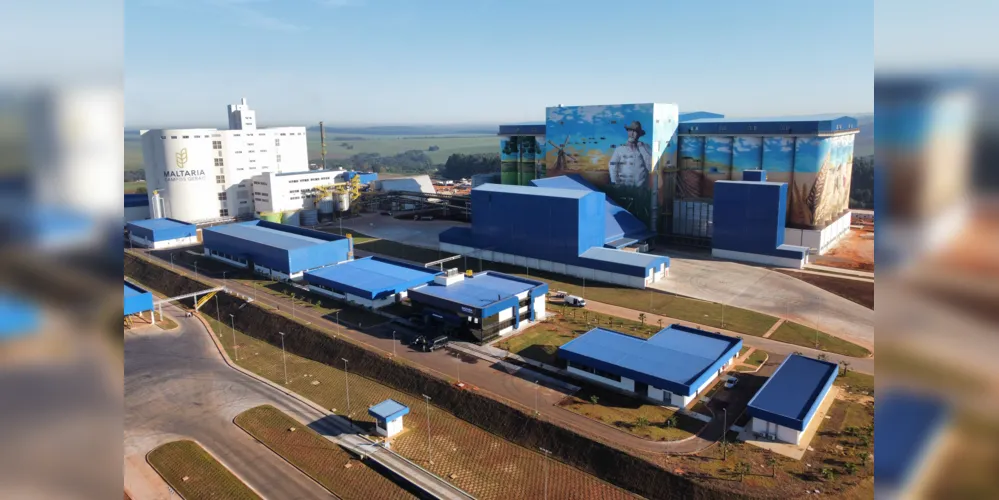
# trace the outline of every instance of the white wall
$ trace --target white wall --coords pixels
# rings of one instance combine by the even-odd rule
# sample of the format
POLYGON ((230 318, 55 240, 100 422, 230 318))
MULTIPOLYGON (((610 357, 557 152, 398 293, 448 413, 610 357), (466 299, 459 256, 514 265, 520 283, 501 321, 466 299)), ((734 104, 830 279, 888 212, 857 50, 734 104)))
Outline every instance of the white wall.
POLYGON ((195 245, 198 244, 197 235, 187 237, 168 240, 163 240, 154 242, 138 236, 134 234, 130 234, 130 239, 134 244, 157 250, 161 249, 195 245))
POLYGON ((738 261, 750 262, 781 267, 800 269, 807 263, 807 252, 801 260, 795 259, 778 257, 719 249, 712 249, 712 256, 714 257, 738 261))
POLYGON ((838 242, 850 230, 851 213, 847 212, 843 216, 827 225, 823 230, 806 230, 791 228, 785 228, 785 244, 795 245, 808 247, 811 254, 824 254, 838 242))
POLYGON ((568 366, 567 371, 572 374, 601 384, 627 391, 634 392, 634 381, 625 377, 621 377, 621 381, 619 382, 609 379, 584 371, 578 369, 572 366, 568 366))
POLYGON ((383 428, 376 422, 376 433, 382 436, 391 437, 399 433, 403 430, 403 416, 385 423, 387 428, 383 428))
POLYGON ((251 180, 255 212, 276 212, 305 209, 317 209, 319 199, 315 195, 315 188, 345 181, 343 175, 346 171, 304 172, 294 175, 276 175, 274 171, 254 176, 251 180))
POLYGON ((777 440, 797 445, 800 444, 801 432, 778 424, 754 417, 751 423, 751 429, 753 433, 762 436, 767 436, 775 434, 777 440))
POLYGON ((501 322, 512 319, 513 317, 512 308, 505 308, 500 310, 498 314, 498 321, 501 322))
POLYGON ((200 222, 218 219, 220 215, 220 204, 217 194, 216 179, 217 169, 212 162, 216 155, 212 148, 212 135, 218 132, 213 129, 159 129, 142 132, 143 159, 147 189, 150 194, 155 190, 160 190, 164 203, 164 216, 191 222, 200 222))
POLYGON ((546 305, 547 297, 543 295, 534 298, 534 302, 535 318, 540 320, 546 316, 546 305))

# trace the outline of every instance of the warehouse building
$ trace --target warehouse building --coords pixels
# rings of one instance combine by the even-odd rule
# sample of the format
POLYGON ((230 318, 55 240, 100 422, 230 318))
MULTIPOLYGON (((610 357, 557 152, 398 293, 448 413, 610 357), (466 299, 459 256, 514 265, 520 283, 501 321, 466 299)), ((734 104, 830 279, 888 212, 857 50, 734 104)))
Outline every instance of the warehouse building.
POLYGON ((759 170, 748 170, 743 172, 743 181, 717 181, 714 186, 714 235, 712 239, 712 255, 716 257, 782 267, 803 268, 808 261, 809 247, 785 243, 785 215, 787 204, 788 183, 767 181, 767 172, 759 170))
POLYGON ((636 250, 651 233, 618 205, 608 205, 605 194, 589 187, 577 178, 561 179, 557 178, 538 181, 560 187, 522 186, 486 184, 472 190, 471 197, 474 216, 472 226, 451 228, 439 234, 440 249, 444 251, 504 263, 637 288, 643 288, 668 276, 669 258, 618 249, 624 245, 636 250))
POLYGON ((461 274, 454 268, 443 274, 436 276, 433 283, 412 288, 408 291, 408 297, 415 311, 422 314, 428 326, 438 326, 443 330, 481 342, 526 327, 525 321, 533 322, 546 316, 545 308, 549 286, 543 282, 491 271, 487 271, 476 274, 461 274))
POLYGON ((308 283, 309 289, 319 294, 328 296, 370 308, 379 308, 399 301, 407 296, 407 289, 431 283, 440 272, 420 266, 390 260, 378 257, 368 257, 349 261, 305 273, 304 280, 308 283))
POLYGON ((140 315, 144 312, 149 312, 151 322, 155 325, 155 319, 153 311, 153 297, 152 293, 134 284, 124 281, 123 306, 124 312, 124 316, 140 315))
POLYGON ((664 404, 684 408, 697 399, 717 377, 733 364, 742 346, 741 339, 678 325, 670 325, 649 338, 644 339, 602 328, 596 328, 560 347, 556 355, 567 362, 567 370, 575 376, 664 404))
POLYGON ((198 231, 195 225, 169 218, 160 218, 135 221, 126 224, 129 240, 132 244, 156 250, 194 245, 198 244, 198 231))
POLYGON ((811 425, 819 426, 821 422, 813 422, 815 413, 829 394, 839 369, 837 364, 827 362, 793 354, 786 358, 770 378, 750 401, 746 412, 752 417, 750 428, 754 434, 766 438, 799 445, 802 436, 811 425))
POLYGON ((257 273, 276 280, 300 280, 305 272, 346 261, 352 256, 352 246, 348 237, 260 220, 255 220, 206 228, 202 231, 205 256, 242 268, 251 268, 257 273))

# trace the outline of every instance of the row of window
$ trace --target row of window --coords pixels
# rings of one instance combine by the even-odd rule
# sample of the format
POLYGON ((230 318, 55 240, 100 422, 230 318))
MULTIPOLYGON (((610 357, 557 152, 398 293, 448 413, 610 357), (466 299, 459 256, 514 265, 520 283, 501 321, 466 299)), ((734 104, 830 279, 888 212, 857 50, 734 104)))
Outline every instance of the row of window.
MULTIPOLYGON (((247 260, 245 258, 239 257, 214 250, 209 250, 211 255, 220 257, 243 264, 247 264, 247 260)), ((226 212, 225 216, 229 215, 226 212)))
POLYGON ((214 166, 219 167, 220 167, 224 166, 223 159, 221 158, 213 158, 214 166))
POLYGON ((621 382, 621 377, 618 375, 585 365, 580 364, 576 363, 568 362, 568 366, 570 366, 581 371, 597 375, 597 376, 618 382, 621 382))
MULTIPOLYGON (((221 149, 221 141, 213 141, 213 149, 221 149)), ((212 135, 205 134, 203 138, 217 137, 221 137, 221 134, 210 134, 212 135)), ((179 136, 183 139, 188 139, 192 137, 189 135, 179 136)), ((280 139, 276 138, 275 143, 276 146, 280 146, 280 139)), ((299 132, 300 133, 291 133, 292 136, 300 136, 304 134, 299 132)), ((177 135, 171 135, 169 139, 178 139, 177 135)), ((242 135, 236 132, 233 137, 239 137, 242 135)), ((202 135, 194 135, 193 138, 202 138, 202 135)), ((257 134, 259 136, 264 136, 267 134, 262 132, 257 134)), ((160 137, 165 140, 167 136, 162 134, 160 137)), ((251 137, 253 133, 247 133, 246 136, 251 137)), ((286 133, 280 133, 281 137, 287 135, 286 133)), ((251 142, 249 145, 253 145, 251 142)))
POLYGON ((222 192, 218 193, 218 200, 221 201, 226 201, 227 199, 227 193, 225 192, 222 192))
POLYGON ((225 179, 224 175, 216 175, 216 183, 220 184, 224 184, 225 183, 225 179))
POLYGON ((267 193, 263 192, 258 192, 254 191, 253 193, 254 195, 258 195, 266 197, 270 197, 269 196, 267 193))

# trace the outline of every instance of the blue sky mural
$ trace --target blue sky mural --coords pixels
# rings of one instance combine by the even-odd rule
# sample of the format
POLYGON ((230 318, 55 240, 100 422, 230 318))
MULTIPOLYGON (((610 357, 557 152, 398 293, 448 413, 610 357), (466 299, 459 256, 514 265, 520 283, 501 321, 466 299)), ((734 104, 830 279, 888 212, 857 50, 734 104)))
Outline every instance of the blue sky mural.
POLYGON ((703 161, 702 157, 704 145, 704 136, 685 136, 680 139, 679 159, 686 157, 703 161))
POLYGON ((794 162, 794 138, 790 137, 765 137, 763 144, 763 167, 768 173, 780 173, 785 174, 791 172, 794 162))
POLYGON ((759 169, 761 167, 762 141, 762 137, 747 137, 743 136, 734 138, 732 146, 733 150, 733 169, 732 180, 742 180, 742 171, 759 169))
POLYGON ((705 137, 704 156, 706 171, 707 174, 713 176, 727 176, 731 165, 732 141, 732 137, 705 137))

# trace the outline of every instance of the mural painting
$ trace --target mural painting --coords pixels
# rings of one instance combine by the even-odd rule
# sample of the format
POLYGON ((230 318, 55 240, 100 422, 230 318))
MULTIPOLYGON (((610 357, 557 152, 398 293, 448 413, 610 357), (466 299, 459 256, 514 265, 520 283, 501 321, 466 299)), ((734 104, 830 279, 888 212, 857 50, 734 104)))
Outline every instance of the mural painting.
POLYGON ((519 183, 518 173, 519 155, 518 136, 505 137, 500 140, 500 162, 501 184, 508 185, 515 185, 519 183))
POLYGON ((733 137, 732 148, 732 167, 731 180, 743 180, 743 171, 750 170, 756 170, 760 169, 762 165, 763 145, 763 138, 750 136, 733 137))
POLYGON ((829 222, 847 208, 849 200, 849 188, 852 167, 854 135, 842 135, 826 138, 810 138, 800 137, 796 139, 793 177, 793 184, 789 186, 791 201, 791 210, 789 214, 789 223, 804 226, 820 226, 829 222))
POLYGON ((704 152, 704 188, 701 195, 708 198, 713 198, 714 182, 720 180, 731 180, 732 160, 732 137, 721 137, 710 136, 705 137, 704 152))
POLYGON ((652 145, 653 104, 631 104, 625 105, 558 107, 547 107, 546 126, 547 133, 545 153, 546 175, 550 177, 572 173, 580 175, 647 224, 652 225, 654 220, 655 193, 658 183, 654 174, 655 158, 652 145))
POLYGON ((675 186, 673 194, 674 198, 679 199, 699 198, 703 196, 705 179, 704 174, 704 156, 705 136, 687 136, 680 139, 679 152, 679 170, 676 177, 675 186))

